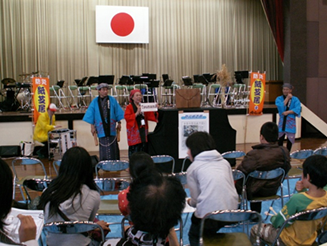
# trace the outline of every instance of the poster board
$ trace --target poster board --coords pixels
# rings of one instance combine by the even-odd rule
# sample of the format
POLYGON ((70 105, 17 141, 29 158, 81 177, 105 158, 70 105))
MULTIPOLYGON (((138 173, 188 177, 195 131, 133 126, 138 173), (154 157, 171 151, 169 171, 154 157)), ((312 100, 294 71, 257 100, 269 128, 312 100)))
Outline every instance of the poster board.
POLYGON ((182 110, 178 115, 178 135, 179 133, 178 139, 179 143, 178 144, 178 153, 179 159, 184 159, 187 155, 187 148, 185 142, 188 136, 195 132, 200 131, 210 132, 209 131, 209 112, 207 111, 203 112, 199 112, 185 113, 182 110))

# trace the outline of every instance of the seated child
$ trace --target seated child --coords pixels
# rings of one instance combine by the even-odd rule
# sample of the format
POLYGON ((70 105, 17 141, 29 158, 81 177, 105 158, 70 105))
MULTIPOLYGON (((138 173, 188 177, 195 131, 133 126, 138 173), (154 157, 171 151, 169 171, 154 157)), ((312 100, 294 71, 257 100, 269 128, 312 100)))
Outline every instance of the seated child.
MULTIPOLYGON (((259 234, 260 238, 270 243, 273 242, 278 232, 279 228, 284 222, 287 219, 291 216, 299 212, 327 206, 327 194, 323 187, 327 185, 327 158, 324 156, 318 155, 314 155, 307 158, 303 164, 302 182, 303 188, 307 188, 307 191, 294 194, 278 214, 271 217, 272 224, 262 224, 259 234)), ((313 221, 308 221, 304 222, 300 221, 296 221, 293 223, 286 226, 281 233, 279 239, 279 245, 312 245, 317 237, 317 229, 322 220, 317 220, 313 221)), ((251 240, 254 244, 257 230, 257 224, 251 228, 251 240)))

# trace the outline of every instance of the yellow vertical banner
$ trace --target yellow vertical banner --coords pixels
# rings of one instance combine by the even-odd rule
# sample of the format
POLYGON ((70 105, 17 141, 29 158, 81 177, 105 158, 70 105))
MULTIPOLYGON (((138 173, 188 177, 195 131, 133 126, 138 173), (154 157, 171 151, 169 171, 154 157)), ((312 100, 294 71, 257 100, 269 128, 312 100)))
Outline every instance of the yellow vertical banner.
POLYGON ((266 74, 264 73, 256 73, 252 72, 250 76, 250 83, 251 89, 250 94, 249 111, 249 115, 261 115, 263 110, 265 91, 265 82, 266 74))
POLYGON ((34 113, 33 117, 35 125, 36 124, 39 114, 44 113, 45 113, 47 109, 50 102, 49 85, 49 78, 38 77, 34 77, 32 78, 33 88, 33 95, 34 113))

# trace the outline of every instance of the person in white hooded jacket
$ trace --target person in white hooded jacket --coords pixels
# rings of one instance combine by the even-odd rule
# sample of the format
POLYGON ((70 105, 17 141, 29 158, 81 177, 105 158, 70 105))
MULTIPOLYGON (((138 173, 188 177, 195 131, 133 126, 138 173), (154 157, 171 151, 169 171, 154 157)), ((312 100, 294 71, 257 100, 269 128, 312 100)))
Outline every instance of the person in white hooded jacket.
MULTIPOLYGON (((207 132, 195 132, 188 137, 186 141, 186 145, 188 149, 188 155, 192 163, 187 170, 187 182, 190 192, 191 197, 187 201, 189 205, 196 208, 196 210, 192 216, 192 223, 189 232, 189 240, 191 246, 195 246, 199 245, 201 219, 208 213, 218 210, 229 210, 238 208, 238 196, 235 187, 231 167, 228 161, 226 161, 216 149, 216 145, 214 140, 207 132)), ((216 221, 209 221, 205 226, 204 233, 214 233, 225 225, 216 221)))

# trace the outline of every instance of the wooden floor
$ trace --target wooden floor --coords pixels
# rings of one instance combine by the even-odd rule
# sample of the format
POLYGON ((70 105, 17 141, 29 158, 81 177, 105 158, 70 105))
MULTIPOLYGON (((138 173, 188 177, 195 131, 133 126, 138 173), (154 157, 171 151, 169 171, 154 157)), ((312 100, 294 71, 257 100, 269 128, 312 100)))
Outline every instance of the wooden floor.
MULTIPOLYGON (((327 138, 303 138, 295 141, 297 142, 292 146, 292 151, 303 149, 315 149, 320 147, 327 146, 327 138)), ((27 176, 43 176, 43 172, 41 167, 30 167, 24 168, 20 167, 16 167, 17 174, 19 178, 27 176)), ((46 171, 48 175, 48 178, 52 178, 56 177, 56 173, 53 167, 52 162, 47 159, 41 159, 45 166, 46 171)), ((111 172, 101 173, 101 177, 128 177, 129 175, 127 171, 121 172, 111 172)), ((236 150, 239 150, 247 152, 251 150, 251 146, 255 145, 255 143, 251 144, 236 144, 236 150)), ((127 150, 121 150, 121 159, 128 160, 128 154, 127 150)), ((8 158, 4 159, 8 164, 11 168, 11 163, 14 158, 8 158)), ((18 200, 21 198, 18 188, 16 191, 16 197, 18 200)), ((298 164, 297 160, 292 160, 291 164, 296 165, 298 164)), ((98 155, 98 152, 91 152, 90 155, 98 155)))

